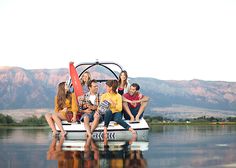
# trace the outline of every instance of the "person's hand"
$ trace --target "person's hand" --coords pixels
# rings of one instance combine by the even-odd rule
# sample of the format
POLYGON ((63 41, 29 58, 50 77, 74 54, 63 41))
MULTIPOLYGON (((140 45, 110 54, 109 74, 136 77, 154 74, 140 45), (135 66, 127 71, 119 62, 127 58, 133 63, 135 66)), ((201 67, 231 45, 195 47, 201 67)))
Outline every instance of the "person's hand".
POLYGON ((88 108, 82 111, 86 113, 91 113, 92 111, 92 110, 88 108))
POLYGON ((136 107, 137 103, 135 101, 131 101, 131 105, 135 107, 136 107))
POLYGON ((80 101, 83 101, 84 100, 84 96, 78 96, 78 98, 76 98, 80 101))
POLYGON ((135 120, 138 121, 139 121, 139 117, 141 116, 137 115, 136 114, 135 120))
POLYGON ((68 110, 66 106, 65 109, 64 107, 62 111, 67 112, 68 110))
POLYGON ((74 115, 71 120, 71 122, 76 122, 76 115, 74 115))
POLYGON ((83 109, 87 109, 88 108, 88 104, 83 104, 83 109))
POLYGON ((78 96, 78 98, 77 98, 79 106, 82 106, 84 100, 84 96, 78 96))
POLYGON ((130 116, 130 122, 133 122, 134 120, 134 116, 132 116, 134 115, 130 116))
POLYGON ((89 104, 87 106, 91 111, 93 109, 93 105, 89 104))

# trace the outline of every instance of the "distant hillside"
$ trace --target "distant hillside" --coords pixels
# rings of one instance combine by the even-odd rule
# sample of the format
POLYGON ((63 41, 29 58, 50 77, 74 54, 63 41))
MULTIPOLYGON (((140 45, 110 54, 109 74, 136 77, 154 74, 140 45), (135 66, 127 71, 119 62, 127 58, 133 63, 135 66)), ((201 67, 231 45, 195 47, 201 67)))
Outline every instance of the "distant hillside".
POLYGON ((140 84, 142 88, 141 89, 143 93, 148 95, 151 97, 150 106, 153 107, 166 107, 178 105, 199 107, 204 108, 226 110, 236 110, 236 82, 206 81, 199 80, 181 81, 165 81, 152 78, 136 78, 131 80, 140 84))
POLYGON ((53 97, 55 96, 56 86, 60 81, 64 81, 67 77, 68 71, 67 69, 54 69, 46 70, 48 69, 38 70, 28 70, 16 67, 0 67, 0 95, 1 93, 0 102, 0 109, 8 109, 27 108, 31 108, 54 107, 54 101, 53 97))
MULTIPOLYGON (((149 96, 151 98, 148 110, 154 112, 156 107, 168 107, 177 105, 192 106, 202 108, 225 110, 230 110, 235 111, 236 107, 236 82, 219 82, 217 81, 213 82, 197 80, 185 81, 167 81, 150 78, 131 78, 129 82, 136 82, 140 84, 142 93, 149 96)), ((28 70, 17 67, 0 67, 0 95, 1 93, 0 102, 0 109, 36 108, 52 108, 54 105, 54 98, 57 84, 62 81, 66 80, 68 76, 68 69, 48 69, 28 70)), ((93 77, 102 76, 100 73, 93 73, 93 77)), ((110 77, 107 73, 105 76, 110 77)))

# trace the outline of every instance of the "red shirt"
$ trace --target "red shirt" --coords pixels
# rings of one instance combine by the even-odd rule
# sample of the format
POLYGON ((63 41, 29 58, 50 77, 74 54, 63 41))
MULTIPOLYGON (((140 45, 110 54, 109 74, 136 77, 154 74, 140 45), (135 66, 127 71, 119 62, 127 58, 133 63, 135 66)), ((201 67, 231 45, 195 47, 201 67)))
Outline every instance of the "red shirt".
MULTIPOLYGON (((138 93, 131 96, 129 93, 125 93, 123 96, 127 99, 132 101, 139 100, 143 98, 143 95, 142 94, 138 92, 138 93)), ((140 103, 135 103, 137 104, 133 105, 129 103, 128 104, 129 106, 133 108, 134 108, 138 105, 140 105, 140 103)))

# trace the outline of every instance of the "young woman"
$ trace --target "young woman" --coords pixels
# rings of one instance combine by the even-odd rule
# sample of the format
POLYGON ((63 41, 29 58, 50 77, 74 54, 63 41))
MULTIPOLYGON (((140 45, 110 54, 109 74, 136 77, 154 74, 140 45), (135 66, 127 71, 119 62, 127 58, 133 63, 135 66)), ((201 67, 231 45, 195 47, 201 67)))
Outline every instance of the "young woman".
POLYGON ((110 105, 108 110, 105 112, 104 121, 104 139, 108 138, 107 137, 107 128, 111 120, 113 120, 119 124, 123 127, 131 132, 132 132, 133 136, 136 136, 136 131, 135 131, 123 120, 122 119, 122 112, 121 114, 122 108, 122 99, 121 95, 117 93, 118 81, 116 80, 110 80, 106 82, 106 93, 104 93, 101 97, 101 101, 99 102, 103 102, 105 101, 109 102, 110 105))
POLYGON ((127 71, 124 70, 122 71, 121 72, 118 79, 118 92, 121 96, 122 95, 128 92, 129 84, 127 80, 128 80, 128 76, 127 71))
POLYGON ((59 128, 61 132, 60 134, 62 137, 66 136, 67 132, 63 129, 61 121, 63 120, 67 120, 66 115, 66 113, 70 111, 73 113, 72 122, 76 122, 76 115, 78 111, 78 107, 75 94, 70 92, 69 93, 69 88, 66 84, 65 82, 61 82, 58 86, 57 94, 55 97, 55 113, 53 114, 46 114, 45 117, 49 125, 53 132, 53 136, 55 136, 57 133, 54 123, 56 123, 59 128))
POLYGON ((81 84, 83 88, 83 92, 85 93, 89 92, 88 83, 91 79, 91 75, 90 72, 86 71, 87 72, 84 72, 81 78, 81 84))

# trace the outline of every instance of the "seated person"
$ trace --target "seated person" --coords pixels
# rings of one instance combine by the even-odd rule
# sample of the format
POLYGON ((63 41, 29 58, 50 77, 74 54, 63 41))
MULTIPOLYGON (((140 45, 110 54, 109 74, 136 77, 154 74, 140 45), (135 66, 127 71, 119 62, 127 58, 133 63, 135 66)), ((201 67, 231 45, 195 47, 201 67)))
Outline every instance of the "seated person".
POLYGON ((130 87, 128 93, 127 93, 123 95, 123 106, 124 116, 126 120, 134 121, 134 119, 137 121, 142 118, 143 114, 144 111, 146 107, 149 100, 149 97, 142 95, 139 91, 140 87, 137 83, 133 83, 130 87))
POLYGON ((90 72, 87 71, 83 73, 81 79, 81 84, 83 88, 83 92, 85 93, 89 92, 89 88, 88 84, 91 79, 91 75, 90 72))
MULTIPOLYGON (((130 131, 135 138, 136 136, 136 131, 132 130, 134 129, 123 120, 122 119, 122 113, 121 115, 122 107, 122 99, 121 95, 117 93, 118 81, 116 80, 108 80, 106 83, 106 93, 104 93, 101 97, 101 103, 99 104, 104 104, 104 108, 106 106, 105 104, 109 105, 109 107, 104 113, 104 140, 107 139, 107 129, 111 120, 113 120, 123 127, 124 128, 130 131)), ((99 113, 100 108, 96 114, 99 113)))
POLYGON ((128 80, 128 76, 127 71, 123 70, 119 75, 118 82, 118 92, 121 96, 122 95, 128 92, 129 84, 128 80))
POLYGON ((61 136, 63 137, 67 135, 67 133, 63 128, 61 120, 67 120, 66 115, 67 113, 72 112, 73 114, 73 116, 71 120, 72 122, 76 122, 76 116, 78 111, 78 107, 75 94, 70 92, 69 91, 69 86, 65 83, 67 82, 62 82, 58 85, 57 94, 55 97, 55 113, 52 114, 48 113, 45 116, 46 120, 48 123, 53 132, 53 136, 55 136, 57 135, 57 131, 54 123, 56 123, 59 128, 61 132, 61 136))
POLYGON ((83 112, 83 114, 81 118, 81 121, 84 122, 84 126, 86 130, 88 138, 89 137, 91 137, 92 133, 98 124, 99 122, 99 116, 94 116, 95 111, 97 110, 99 98, 98 91, 98 86, 96 80, 92 79, 94 80, 89 81, 88 84, 89 92, 87 92, 84 96, 84 100, 80 99, 80 103, 79 103, 82 108, 81 112, 83 112), (93 123, 91 128, 90 130, 89 122, 92 122, 93 120, 93 123))

